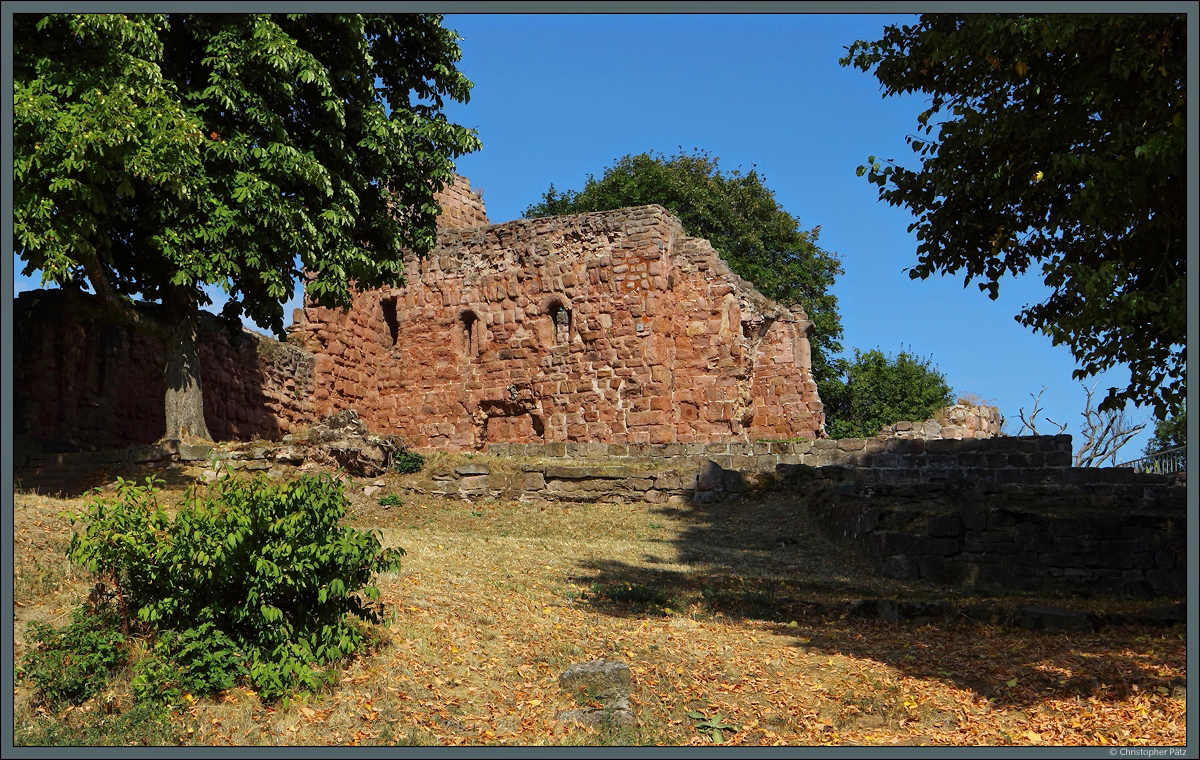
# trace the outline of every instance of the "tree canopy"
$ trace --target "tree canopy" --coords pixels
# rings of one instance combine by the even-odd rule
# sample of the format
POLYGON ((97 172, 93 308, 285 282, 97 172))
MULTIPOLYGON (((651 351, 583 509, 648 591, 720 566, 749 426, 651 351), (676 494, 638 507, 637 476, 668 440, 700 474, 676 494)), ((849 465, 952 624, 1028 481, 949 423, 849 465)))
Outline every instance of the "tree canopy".
POLYGON ((1186 408, 1181 405, 1172 412, 1167 418, 1156 423, 1153 436, 1146 444, 1144 454, 1149 455, 1169 449, 1187 446, 1187 435, 1186 408))
MULTIPOLYGON (((172 389, 199 391, 193 338, 198 307, 211 303, 201 286, 219 285, 229 296, 221 314, 231 322, 245 315, 283 335, 283 304, 302 280, 310 297, 323 306, 348 306, 351 286, 372 287, 402 282, 401 251, 427 252, 436 241, 434 193, 452 178, 453 158, 481 146, 474 131, 449 123, 441 112, 444 97, 466 102, 472 84, 453 66, 461 58, 456 35, 435 15, 230 14, 14 15, 14 237, 27 274, 41 269, 44 281, 81 289, 90 284, 111 319, 162 337, 168 346, 168 438, 181 434, 172 421, 172 389), (163 307, 154 319, 131 304, 136 295, 163 307)), ((208 438, 202 419, 192 415, 191 431, 208 438)))
POLYGON ((814 324, 812 367, 818 386, 840 374, 840 366, 834 357, 841 351, 842 328, 836 298, 830 291, 835 278, 843 273, 838 256, 816 246, 820 228, 802 230, 798 219, 783 209, 756 170, 722 172, 715 157, 700 149, 690 155, 682 153, 669 157, 659 154, 626 155, 607 168, 599 180, 590 174, 582 191, 558 192, 552 184, 540 202, 526 209, 525 218, 600 211, 650 204, 659 204, 678 217, 688 235, 707 239, 733 271, 751 283, 766 296, 787 306, 800 304, 814 324))
POLYGON ((960 273, 995 299, 1003 276, 1023 273, 1036 266, 1052 292, 1045 302, 1025 307, 1017 321, 1069 346, 1078 363, 1078 380, 1124 363, 1132 374, 1127 388, 1110 388, 1100 409, 1116 408, 1127 401, 1154 406, 1160 418, 1184 397, 1186 326, 1186 51, 1184 15, 1055 15, 931 14, 910 26, 888 26, 879 41, 853 43, 842 63, 876 74, 885 95, 920 92, 931 96, 929 108, 918 117, 920 135, 905 138, 921 161, 917 171, 871 157, 859 171, 880 187, 880 198, 916 214, 917 265, 908 271, 913 278, 960 273))
POLYGON ((888 357, 877 349, 863 353, 855 349, 855 359, 847 365, 844 378, 829 384, 822 398, 826 415, 826 430, 831 439, 873 437, 885 426, 902 421, 923 421, 953 403, 953 393, 944 376, 928 358, 922 359, 902 350, 894 357, 888 357))

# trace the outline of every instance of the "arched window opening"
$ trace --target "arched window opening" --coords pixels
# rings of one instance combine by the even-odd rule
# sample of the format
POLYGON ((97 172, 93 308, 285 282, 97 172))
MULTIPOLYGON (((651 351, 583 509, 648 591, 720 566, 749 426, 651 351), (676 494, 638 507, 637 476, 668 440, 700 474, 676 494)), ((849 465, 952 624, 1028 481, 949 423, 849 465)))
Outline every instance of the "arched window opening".
POLYGON ((462 326, 464 351, 467 357, 474 358, 478 355, 481 329, 477 315, 471 311, 464 311, 460 317, 462 326))
POLYGON ((555 301, 550 307, 548 312, 554 327, 555 345, 565 345, 570 343, 571 311, 558 301, 555 301))

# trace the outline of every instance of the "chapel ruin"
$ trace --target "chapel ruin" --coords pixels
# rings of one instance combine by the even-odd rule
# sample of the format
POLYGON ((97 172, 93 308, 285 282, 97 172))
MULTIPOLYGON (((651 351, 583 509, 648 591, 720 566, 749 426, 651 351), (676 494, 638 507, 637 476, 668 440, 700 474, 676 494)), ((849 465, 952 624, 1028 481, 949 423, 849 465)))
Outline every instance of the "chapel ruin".
POLYGON ((482 201, 462 177, 441 193, 438 244, 424 259, 407 258, 405 287, 358 292, 349 311, 306 306, 293 328, 314 357, 314 409, 319 418, 340 409, 355 408, 371 429, 399 436, 416 449, 469 450, 500 442, 682 443, 824 437, 824 416, 811 371, 809 341, 813 324, 799 307, 786 308, 764 297, 729 269, 707 241, 685 236, 680 221, 659 206, 489 224, 482 201))
MULTIPOLYGON (((357 292, 348 312, 307 306, 299 310, 284 344, 248 330, 228 335, 211 315, 202 315, 199 345, 206 421, 217 440, 282 439, 343 410, 354 409, 373 432, 395 435, 418 450, 478 451, 493 443, 678 444, 824 438, 824 416, 810 368, 809 339, 813 326, 803 311, 773 303, 728 269, 706 241, 685 236, 679 221, 659 205, 490 225, 481 199, 460 176, 441 193, 438 244, 425 258, 405 261, 405 287, 357 292)), ((17 297, 15 429, 21 450, 58 452, 91 451, 152 443, 163 437, 163 353, 158 341, 91 318, 85 293, 40 289, 17 297)))

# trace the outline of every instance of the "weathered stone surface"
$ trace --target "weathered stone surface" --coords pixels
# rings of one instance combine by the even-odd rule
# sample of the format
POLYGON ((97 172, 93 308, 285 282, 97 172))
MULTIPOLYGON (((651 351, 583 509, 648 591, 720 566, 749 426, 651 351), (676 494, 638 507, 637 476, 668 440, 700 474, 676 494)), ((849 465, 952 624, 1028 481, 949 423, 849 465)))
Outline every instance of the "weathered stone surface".
POLYGON ((305 452, 300 446, 290 445, 279 448, 274 454, 274 461, 281 464, 298 465, 304 462, 305 456, 305 452))
POLYGON ((443 207, 437 246, 427 257, 405 261, 407 283, 403 288, 358 292, 348 313, 307 305, 299 330, 319 365, 314 396, 318 413, 357 407, 371 428, 393 432, 418 449, 471 450, 497 443, 563 442, 573 446, 564 456, 586 456, 588 447, 600 444, 676 444, 822 434, 823 416, 810 368, 808 316, 768 300, 728 269, 706 241, 686 237, 678 220, 658 205, 482 226, 482 203, 461 177, 439 199, 443 207))
POLYGON ((600 729, 612 727, 625 727, 634 725, 636 721, 634 714, 629 708, 613 707, 609 708, 581 708, 561 711, 556 714, 556 719, 562 721, 572 721, 600 729))
POLYGON ((205 444, 190 444, 182 443, 179 447, 179 459, 182 461, 206 461, 213 450, 214 446, 205 444))
POLYGON ((455 467, 455 473, 461 476, 478 475, 485 475, 490 474, 491 470, 490 466, 485 464, 469 463, 455 467))
POLYGON ((564 691, 586 700, 593 700, 604 703, 628 699, 631 685, 631 673, 628 665, 621 661, 602 659, 573 664, 559 676, 559 685, 564 691))
POLYGON ((634 466, 622 465, 609 465, 597 464, 591 465, 568 466, 564 465, 549 465, 545 467, 544 472, 546 478, 579 480, 588 479, 616 479, 651 475, 643 469, 634 466))
POLYGON ((483 491, 488 488, 488 475, 469 475, 461 478, 458 482, 460 492, 483 491))
POLYGON ((918 566, 914 558, 906 555, 892 555, 883 558, 880 568, 880 574, 885 577, 900 580, 916 580, 919 576, 918 566))
POLYGON ((329 416, 322 423, 312 426, 309 431, 310 449, 318 459, 322 458, 344 468, 350 475, 374 477, 386 473, 392 454, 402 448, 392 436, 372 435, 354 410, 347 409, 329 416))
POLYGON ((705 460, 700 463, 697 473, 696 489, 699 491, 714 491, 723 487, 724 483, 724 470, 715 462, 711 460, 705 460))

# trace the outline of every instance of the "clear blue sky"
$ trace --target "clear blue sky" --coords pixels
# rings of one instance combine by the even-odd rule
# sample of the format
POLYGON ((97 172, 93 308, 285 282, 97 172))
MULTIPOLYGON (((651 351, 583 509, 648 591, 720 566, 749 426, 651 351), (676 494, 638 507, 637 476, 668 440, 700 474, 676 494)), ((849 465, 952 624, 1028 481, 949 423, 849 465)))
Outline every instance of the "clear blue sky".
MULTIPOLYGON (((871 155, 914 163, 903 137, 916 131, 916 115, 926 107, 922 96, 883 98, 876 78, 837 63, 848 45, 859 39, 878 39, 884 27, 914 18, 892 15, 451 15, 443 22, 462 36, 460 69, 475 84, 469 104, 450 103, 446 110, 451 121, 478 129, 484 148, 459 160, 458 169, 482 193, 493 223, 515 220, 553 184, 560 190, 575 190, 625 154, 704 149, 719 158, 722 169, 756 168, 783 208, 800 219, 803 229, 821 226, 819 245, 840 256, 845 272, 834 287, 843 321, 846 351, 878 349, 892 355, 902 349, 931 359, 957 393, 971 393, 997 404, 1007 419, 1010 435, 1019 431, 1018 408, 1031 408, 1031 394, 1046 386, 1041 400, 1045 417, 1067 424, 1077 444, 1085 391, 1070 375, 1076 365, 1067 348, 1018 324, 1013 318, 1025 305, 1043 300, 1046 289, 1036 277, 1003 281, 996 302, 955 276, 911 281, 904 270, 915 264, 915 237, 906 230, 913 216, 879 201, 876 188, 854 172, 871 155)), ((1118 462, 1140 456, 1153 422, 1118 454, 1118 462)), ((1098 399, 1109 385, 1124 385, 1128 372, 1115 371, 1099 377, 1098 399)), ((1151 421, 1149 411, 1130 409, 1134 421, 1151 421)), ((19 276, 17 292, 39 285, 19 276)))
MULTIPOLYGON (((798 217, 803 228, 821 227, 819 245, 841 257, 845 273, 836 284, 847 352, 878 348, 891 355, 903 349, 933 360, 957 393, 974 393, 999 405, 1013 435, 1019 430, 1018 410, 1044 385, 1043 412, 1078 437, 1086 395, 1071 373, 1077 367, 1068 349, 1018 324, 1014 318, 1024 305, 1041 301, 1048 291, 1037 277, 1003 282, 996 302, 954 276, 911 281, 904 270, 916 263, 911 213, 879 202, 876 187, 854 173, 870 155, 915 162, 904 136, 916 132, 916 115, 927 107, 923 96, 883 97, 875 77, 837 63, 847 46, 859 39, 877 40, 885 26, 916 19, 899 15, 828 15, 448 15, 443 23, 463 37, 461 69, 475 85, 470 103, 446 108, 451 121, 478 129, 484 148, 458 161, 459 171, 481 189, 492 222, 515 220, 550 187, 577 190, 621 156, 649 151, 666 153, 702 148, 719 157, 722 169, 756 167, 784 209, 798 217)), ((1120 461, 1139 456, 1153 424, 1117 454, 1120 461)), ((1098 399, 1109 385, 1124 385, 1128 372, 1114 371, 1099 378, 1098 399)), ((1150 420, 1149 411, 1130 409, 1131 418, 1150 420)))

